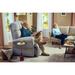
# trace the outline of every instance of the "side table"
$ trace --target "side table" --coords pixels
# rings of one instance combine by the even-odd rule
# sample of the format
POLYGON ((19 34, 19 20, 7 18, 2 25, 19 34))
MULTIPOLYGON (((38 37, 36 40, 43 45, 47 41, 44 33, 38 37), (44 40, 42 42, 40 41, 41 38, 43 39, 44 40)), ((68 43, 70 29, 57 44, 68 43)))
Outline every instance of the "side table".
POLYGON ((24 46, 25 42, 21 43, 19 42, 16 44, 21 46, 21 50, 20 61, 24 61, 24 57, 22 53, 22 46, 23 44, 24 46))

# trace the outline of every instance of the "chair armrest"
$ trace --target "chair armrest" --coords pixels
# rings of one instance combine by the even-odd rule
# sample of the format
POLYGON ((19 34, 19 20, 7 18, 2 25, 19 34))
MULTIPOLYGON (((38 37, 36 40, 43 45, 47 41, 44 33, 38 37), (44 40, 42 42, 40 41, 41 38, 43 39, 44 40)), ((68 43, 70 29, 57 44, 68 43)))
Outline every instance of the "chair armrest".
POLYGON ((18 45, 16 44, 21 41, 25 42, 25 44, 21 47, 24 49, 30 48, 34 48, 34 37, 20 37, 22 38, 14 39, 13 42, 13 47, 16 48, 20 49, 20 46, 18 45))
POLYGON ((15 39, 14 38, 13 43, 22 41, 26 43, 32 42, 33 44, 34 42, 34 37, 20 37, 22 38, 15 39))

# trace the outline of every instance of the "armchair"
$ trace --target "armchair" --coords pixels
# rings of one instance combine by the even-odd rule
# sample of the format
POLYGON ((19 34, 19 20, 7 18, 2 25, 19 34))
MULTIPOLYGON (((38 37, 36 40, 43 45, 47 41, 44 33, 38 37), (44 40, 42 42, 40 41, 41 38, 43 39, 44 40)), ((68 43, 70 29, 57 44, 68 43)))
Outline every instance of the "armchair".
POLYGON ((40 49, 37 43, 34 42, 34 37, 21 37, 21 33, 20 29, 22 28, 22 23, 24 22, 19 21, 15 21, 17 22, 14 22, 10 24, 10 28, 13 39, 13 48, 12 48, 14 56, 15 55, 21 55, 21 49, 19 45, 17 45, 17 42, 24 41, 25 43, 26 44, 22 46, 22 50, 23 56, 38 56, 40 52, 40 49), (31 50, 28 50, 29 49, 31 50))

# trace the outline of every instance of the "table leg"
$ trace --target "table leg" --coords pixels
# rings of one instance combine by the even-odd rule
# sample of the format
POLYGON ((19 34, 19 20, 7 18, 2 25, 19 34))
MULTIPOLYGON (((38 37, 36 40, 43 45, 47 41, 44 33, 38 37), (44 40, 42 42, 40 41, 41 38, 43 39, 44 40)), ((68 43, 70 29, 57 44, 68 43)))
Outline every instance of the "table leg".
POLYGON ((20 61, 24 61, 24 57, 22 53, 22 44, 21 46, 21 50, 20 61))
POLYGON ((21 46, 21 54, 22 52, 22 44, 21 46))
POLYGON ((67 50, 67 48, 66 46, 64 57, 65 58, 67 50))

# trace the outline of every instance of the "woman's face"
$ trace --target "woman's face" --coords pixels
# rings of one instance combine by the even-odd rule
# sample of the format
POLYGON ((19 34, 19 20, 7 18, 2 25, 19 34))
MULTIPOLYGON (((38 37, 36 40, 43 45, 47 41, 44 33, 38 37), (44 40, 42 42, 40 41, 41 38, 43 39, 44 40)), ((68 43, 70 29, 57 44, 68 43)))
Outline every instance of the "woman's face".
POLYGON ((57 28, 57 25, 55 24, 52 26, 55 28, 57 28))

